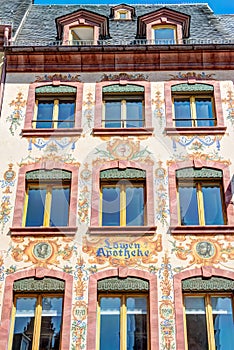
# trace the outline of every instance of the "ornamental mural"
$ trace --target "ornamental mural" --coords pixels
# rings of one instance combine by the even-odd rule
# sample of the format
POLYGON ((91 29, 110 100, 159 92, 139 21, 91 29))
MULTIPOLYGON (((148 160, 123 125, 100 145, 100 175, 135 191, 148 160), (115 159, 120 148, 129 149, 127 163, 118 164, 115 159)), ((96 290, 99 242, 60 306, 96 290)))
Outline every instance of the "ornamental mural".
POLYGON ((195 135, 189 136, 183 136, 177 135, 179 136, 173 136, 172 135, 173 149, 176 153, 178 145, 182 146, 183 147, 187 147, 187 150, 192 151, 196 151, 196 152, 200 151, 204 151, 207 147, 209 147, 213 145, 215 146, 215 151, 220 151, 220 144, 221 136, 194 136, 195 135))
POLYGON ((165 114, 165 106, 164 108, 165 102, 162 96, 162 92, 161 92, 158 87, 158 90, 156 85, 156 90, 157 91, 153 92, 153 98, 151 102, 152 104, 153 115, 158 121, 161 130, 162 129, 164 128, 166 123, 165 114))
POLYGON ((16 178, 16 174, 14 170, 13 169, 13 165, 11 162, 8 166, 8 170, 4 172, 3 179, 4 180, 0 180, 0 186, 3 191, 2 192, 3 194, 0 206, 0 216, 1 232, 3 233, 6 224, 9 222, 10 218, 11 211, 13 207, 11 200, 12 191, 15 185, 16 178))
POLYGON ((224 104, 225 102, 227 114, 227 121, 228 119, 233 127, 234 125, 234 91, 229 88, 230 89, 226 92, 226 96, 222 101, 224 104))
POLYGON ((84 129, 84 130, 92 128, 92 124, 94 119, 94 114, 95 98, 94 100, 95 92, 95 86, 86 88, 86 86, 84 86, 83 99, 83 120, 85 120, 84 129))
POLYGON ((14 107, 12 109, 11 115, 6 118, 6 121, 10 123, 10 127, 9 128, 10 132, 14 137, 15 132, 21 124, 21 123, 23 120, 25 115, 25 111, 26 101, 23 96, 22 92, 18 92, 18 93, 16 97, 14 101, 13 99, 9 105, 10 107, 14 107))
POLYGON ((168 224, 167 220, 169 216, 168 196, 167 192, 168 184, 168 180, 167 173, 166 169, 162 167, 162 161, 158 161, 158 166, 155 170, 155 187, 156 207, 156 219, 161 222, 162 226, 164 226, 168 224))
POLYGON ((185 72, 187 73, 181 72, 179 72, 175 75, 171 75, 170 74, 171 78, 170 80, 179 79, 183 80, 190 79, 203 80, 214 79, 215 75, 216 74, 208 74, 205 72, 198 73, 196 72, 185 72))

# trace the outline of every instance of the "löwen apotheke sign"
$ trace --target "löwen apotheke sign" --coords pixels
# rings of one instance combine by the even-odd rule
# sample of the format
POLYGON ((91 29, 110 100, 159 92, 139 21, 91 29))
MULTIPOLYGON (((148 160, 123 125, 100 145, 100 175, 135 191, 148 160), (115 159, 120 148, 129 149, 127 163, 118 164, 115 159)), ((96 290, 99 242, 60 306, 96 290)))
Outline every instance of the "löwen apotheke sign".
POLYGON ((99 257, 104 257, 108 258, 112 257, 125 259, 136 258, 149 257, 150 253, 149 249, 147 249, 147 244, 143 243, 144 244, 138 243, 132 243, 116 242, 112 242, 108 239, 105 239, 104 244, 104 245, 98 248, 96 252, 96 256, 99 257))

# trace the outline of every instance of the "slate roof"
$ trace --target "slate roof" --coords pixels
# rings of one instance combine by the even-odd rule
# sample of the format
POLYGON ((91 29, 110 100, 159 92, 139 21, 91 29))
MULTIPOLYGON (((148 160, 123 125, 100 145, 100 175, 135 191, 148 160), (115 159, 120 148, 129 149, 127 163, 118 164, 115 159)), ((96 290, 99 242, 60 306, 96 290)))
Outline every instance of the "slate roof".
MULTIPOLYGON (((208 5, 203 3, 199 4, 193 4, 184 4, 168 5, 164 6, 155 4, 153 5, 135 5, 136 19, 132 21, 116 21, 109 18, 109 29, 111 38, 110 43, 114 44, 121 40, 131 41, 135 40, 137 28, 137 17, 159 9, 165 7, 191 16, 190 29, 190 39, 195 40, 210 40, 211 42, 215 40, 234 40, 234 15, 215 15, 208 5)), ((22 20, 24 12, 28 5, 28 12, 18 31, 17 40, 22 41, 32 40, 37 41, 55 41, 57 37, 55 18, 71 13, 80 9, 85 9, 106 16, 108 19, 110 15, 110 10, 114 5, 29 5, 30 0, 5 1, 0 9, 0 18, 5 16, 14 21, 14 30, 19 27, 20 20, 22 20)))

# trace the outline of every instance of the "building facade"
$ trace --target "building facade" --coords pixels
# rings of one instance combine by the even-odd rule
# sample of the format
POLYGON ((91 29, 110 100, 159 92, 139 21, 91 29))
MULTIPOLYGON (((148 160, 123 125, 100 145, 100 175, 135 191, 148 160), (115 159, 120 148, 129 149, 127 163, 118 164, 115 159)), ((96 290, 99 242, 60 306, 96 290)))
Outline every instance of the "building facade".
POLYGON ((0 259, 0 349, 5 350, 152 350, 232 350, 233 344, 234 238, 233 177, 234 117, 234 48, 233 43, 234 15, 215 15, 207 4, 153 5, 35 5, 29 0, 12 0, 0 5, 0 46, 2 58, 0 137, 1 141, 0 194, 0 222, 1 236, 0 259))

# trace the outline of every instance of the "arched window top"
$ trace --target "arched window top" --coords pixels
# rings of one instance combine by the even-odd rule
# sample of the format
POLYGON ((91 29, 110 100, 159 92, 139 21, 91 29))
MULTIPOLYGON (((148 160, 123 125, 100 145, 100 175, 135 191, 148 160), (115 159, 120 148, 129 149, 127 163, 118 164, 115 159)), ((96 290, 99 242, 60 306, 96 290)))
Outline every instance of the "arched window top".
POLYGON ((131 168, 123 169, 114 168, 112 169, 102 170, 100 173, 100 179, 139 179, 146 178, 146 171, 138 169, 131 168))
POLYGON ((187 279, 186 279, 182 281, 182 288, 184 292, 197 292, 197 291, 201 292, 226 291, 231 291, 231 293, 234 289, 234 280, 218 277, 212 277, 208 279, 204 279, 201 277, 195 277, 187 279))
POLYGON ((53 86, 55 85, 45 85, 43 86, 37 87, 35 90, 35 92, 37 95, 42 94, 65 94, 63 93, 72 94, 76 94, 76 88, 71 86, 65 85, 53 86))
POLYGON ((61 280, 55 279, 56 278, 45 277, 42 279, 37 279, 33 277, 32 278, 28 278, 17 280, 14 282, 13 287, 14 292, 18 292, 16 293, 23 292, 63 292, 65 287, 65 282, 61 280))
POLYGON ((181 83, 183 84, 179 84, 172 86, 171 91, 174 92, 207 92, 211 93, 215 90, 214 89, 213 85, 200 83, 193 84, 181 83))
POLYGON ((117 277, 112 277, 114 278, 109 278, 101 280, 98 281, 98 291, 129 291, 148 291, 149 289, 149 282, 145 280, 137 278, 132 277, 128 277, 123 279, 121 279, 117 277))
POLYGON ((223 175, 223 174, 222 170, 204 167, 202 168, 196 168, 188 167, 190 168, 185 168, 176 170, 176 177, 177 179, 184 178, 209 178, 222 179, 223 175))
POLYGON ((137 92, 144 93, 144 87, 139 85, 132 84, 122 85, 116 84, 112 84, 114 85, 110 85, 103 87, 102 91, 104 92, 102 93, 135 93, 137 92))
POLYGON ((38 169, 40 170, 35 170, 27 172, 25 176, 26 180, 30 181, 37 180, 71 180, 72 176, 72 173, 69 171, 64 170, 60 169, 44 170, 46 169, 38 169))

